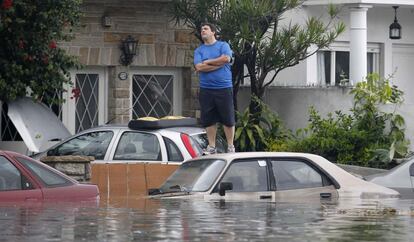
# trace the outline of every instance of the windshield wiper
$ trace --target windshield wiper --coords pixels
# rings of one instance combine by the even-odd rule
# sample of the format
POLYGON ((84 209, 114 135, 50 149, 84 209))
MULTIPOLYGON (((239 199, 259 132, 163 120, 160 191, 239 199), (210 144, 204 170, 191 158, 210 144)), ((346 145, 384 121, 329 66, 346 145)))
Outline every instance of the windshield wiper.
POLYGON ((169 189, 176 189, 180 191, 180 192, 184 192, 189 193, 188 189, 184 186, 178 185, 179 184, 171 186, 170 185, 169 189))

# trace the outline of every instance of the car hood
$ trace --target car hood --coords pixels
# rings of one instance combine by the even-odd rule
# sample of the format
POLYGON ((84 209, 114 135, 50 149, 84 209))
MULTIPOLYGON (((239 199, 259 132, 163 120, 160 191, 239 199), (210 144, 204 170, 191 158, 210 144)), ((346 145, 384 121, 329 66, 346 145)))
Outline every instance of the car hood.
POLYGON ((16 128, 30 152, 40 152, 45 150, 48 142, 53 141, 61 140, 71 135, 63 124, 52 111, 44 103, 36 102, 32 98, 25 97, 14 100, 8 103, 8 116, 16 128))

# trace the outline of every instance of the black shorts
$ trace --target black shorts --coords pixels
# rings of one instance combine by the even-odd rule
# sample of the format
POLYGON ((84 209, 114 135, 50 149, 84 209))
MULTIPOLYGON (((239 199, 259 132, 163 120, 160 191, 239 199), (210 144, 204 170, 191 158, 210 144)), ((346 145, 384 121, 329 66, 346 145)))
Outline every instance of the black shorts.
POLYGON ((204 128, 215 124, 219 122, 226 126, 231 127, 235 125, 235 117, 233 99, 233 88, 216 89, 212 89, 200 88, 199 100, 200 104, 201 114, 201 124, 204 128))

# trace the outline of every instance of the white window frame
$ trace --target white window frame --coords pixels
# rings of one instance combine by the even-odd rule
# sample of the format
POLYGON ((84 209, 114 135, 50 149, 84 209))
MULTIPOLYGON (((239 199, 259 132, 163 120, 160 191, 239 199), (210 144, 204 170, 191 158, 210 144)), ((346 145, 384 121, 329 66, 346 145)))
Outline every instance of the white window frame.
POLYGON ((129 113, 129 118, 132 119, 133 113, 133 76, 136 75, 173 75, 173 98, 172 102, 173 106, 173 115, 182 115, 182 89, 183 85, 182 76, 182 72, 181 68, 161 68, 163 69, 157 68, 131 68, 130 73, 131 76, 130 81, 130 96, 131 110, 129 113))
MULTIPOLYGON (((336 70, 335 71, 336 63, 336 52, 340 51, 343 52, 350 52, 350 46, 349 42, 335 42, 331 44, 329 48, 324 48, 319 51, 327 51, 331 52, 331 56, 330 65, 331 66, 330 73, 330 80, 335 82, 335 76, 336 70)), ((367 43, 367 54, 369 53, 373 53, 373 72, 380 73, 381 73, 380 67, 381 65, 380 61, 382 60, 380 59, 381 53, 381 45, 378 43, 367 43)), ((318 61, 316 61, 316 68, 317 72, 316 74, 317 82, 319 82, 320 76, 319 70, 318 61)), ((337 86, 336 83, 333 84, 324 82, 326 83, 319 83, 320 85, 325 86, 337 86)), ((353 84, 348 84, 351 85, 353 84)))
POLYGON ((108 87, 108 76, 107 69, 103 67, 89 67, 79 70, 74 70, 70 71, 72 86, 68 84, 65 84, 64 89, 68 91, 63 93, 63 98, 65 101, 62 106, 62 122, 67 128, 71 134, 75 134, 76 130, 76 126, 75 122, 76 118, 75 111, 76 113, 76 101, 74 98, 70 99, 73 95, 71 91, 74 87, 77 74, 98 74, 99 78, 99 97, 98 112, 99 110, 98 119, 98 125, 104 124, 107 119, 108 87))

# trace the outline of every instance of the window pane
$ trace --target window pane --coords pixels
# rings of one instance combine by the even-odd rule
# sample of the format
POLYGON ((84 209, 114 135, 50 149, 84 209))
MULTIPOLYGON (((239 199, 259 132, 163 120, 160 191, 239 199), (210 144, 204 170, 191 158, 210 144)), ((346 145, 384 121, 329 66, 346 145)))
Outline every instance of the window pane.
POLYGON ((10 119, 7 114, 8 112, 8 106, 6 102, 5 101, 2 105, 1 116, 1 140, 4 141, 22 141, 22 139, 16 128, 10 119))
POLYGON ((260 166, 258 160, 252 161, 245 161, 233 162, 227 171, 223 178, 221 182, 231 182, 233 185, 233 192, 248 192, 267 191, 268 189, 266 166, 260 166))
MULTIPOLYGON (((207 134, 205 133, 200 133, 202 134, 198 134, 191 136, 197 143, 199 147, 196 148, 200 150, 200 154, 206 149, 208 145, 208 141, 207 134)), ((216 139, 216 145, 217 153, 225 153, 226 149, 226 142, 221 136, 217 136, 216 139)))
POLYGON ((374 58, 373 60, 374 53, 367 53, 367 73, 370 74, 368 73, 373 73, 374 71, 374 58))
POLYGON ((72 183, 67 179, 59 175, 45 165, 40 164, 37 162, 20 157, 16 157, 16 159, 20 161, 26 168, 32 171, 32 173, 48 187, 55 187, 60 186, 71 185, 72 183))
POLYGON ((165 182, 160 188, 161 192, 176 192, 181 190, 186 191, 205 191, 209 189, 213 184, 217 177, 222 171, 226 164, 224 160, 206 160, 196 160, 183 163, 165 182))
POLYGON ((114 160, 148 160, 161 161, 161 152, 159 143, 158 139, 155 135, 146 133, 134 132, 124 132, 120 140, 114 156, 114 160))
POLYGON ((21 175, 19 170, 6 158, 2 156, 0 156, 0 191, 13 190, 20 190, 22 189, 21 180, 21 175))
POLYGON ((100 160, 104 159, 106 152, 113 135, 113 132, 109 131, 101 131, 99 132, 93 132, 82 135, 75 138, 66 142, 52 150, 48 152, 48 155, 53 156, 73 155, 77 155, 94 156, 96 160, 100 160))
POLYGON ((76 74, 76 87, 80 95, 76 99, 76 112, 75 123, 76 133, 92 127, 98 126, 98 118, 99 114, 98 110, 99 98, 99 74, 76 74))
POLYGON ((331 52, 329 51, 319 51, 317 54, 317 58, 318 64, 317 62, 318 68, 318 82, 320 85, 331 84, 330 76, 331 68, 331 52))
POLYGON ((322 176, 316 171, 311 167, 304 162, 298 161, 284 161, 276 160, 271 161, 272 165, 272 169, 275 176, 276 184, 276 189, 280 190, 299 189, 317 187, 323 187, 322 176))
POLYGON ((335 75, 335 85, 340 85, 341 80, 349 79, 349 56, 349 52, 339 51, 337 51, 336 53, 335 62, 336 60, 335 75))
POLYGON ((157 117, 158 118, 173 114, 173 87, 174 75, 134 75, 132 85, 132 97, 133 107, 132 114, 133 118, 149 116, 157 117))
POLYGON ((168 156, 168 161, 183 161, 184 159, 180 151, 174 142, 168 138, 164 137, 163 136, 164 142, 165 142, 168 156))

